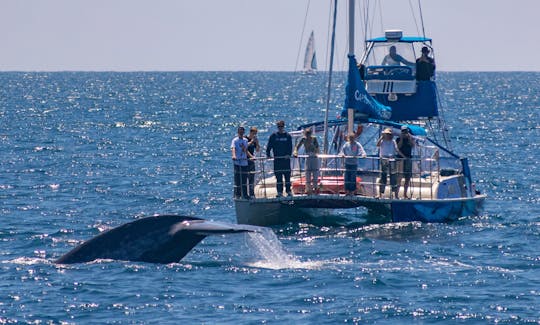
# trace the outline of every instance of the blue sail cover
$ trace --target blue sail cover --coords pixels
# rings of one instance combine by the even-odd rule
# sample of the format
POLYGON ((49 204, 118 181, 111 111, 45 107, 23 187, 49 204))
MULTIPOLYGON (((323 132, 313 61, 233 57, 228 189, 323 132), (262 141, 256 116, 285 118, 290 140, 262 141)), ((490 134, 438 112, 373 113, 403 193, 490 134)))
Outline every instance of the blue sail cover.
POLYGON ((366 91, 357 66, 357 62, 354 55, 348 55, 349 63, 348 78, 346 88, 345 106, 341 114, 342 117, 347 117, 347 109, 352 108, 355 112, 355 116, 359 113, 365 115, 369 118, 380 119, 390 119, 392 112, 391 108, 380 103, 370 95, 366 91))

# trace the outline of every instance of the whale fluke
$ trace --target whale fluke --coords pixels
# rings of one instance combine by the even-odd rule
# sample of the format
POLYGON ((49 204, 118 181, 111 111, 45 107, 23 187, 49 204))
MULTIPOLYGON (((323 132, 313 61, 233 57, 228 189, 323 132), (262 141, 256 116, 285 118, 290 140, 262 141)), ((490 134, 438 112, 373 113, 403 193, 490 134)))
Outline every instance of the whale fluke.
POLYGON ((81 244, 56 260, 55 263, 62 264, 82 263, 100 259, 107 259, 137 261, 155 263, 172 263, 180 261, 194 247, 208 235, 247 232, 260 232, 260 227, 208 221, 203 219, 193 217, 174 215, 160 215, 139 219, 122 225, 104 232, 81 244))

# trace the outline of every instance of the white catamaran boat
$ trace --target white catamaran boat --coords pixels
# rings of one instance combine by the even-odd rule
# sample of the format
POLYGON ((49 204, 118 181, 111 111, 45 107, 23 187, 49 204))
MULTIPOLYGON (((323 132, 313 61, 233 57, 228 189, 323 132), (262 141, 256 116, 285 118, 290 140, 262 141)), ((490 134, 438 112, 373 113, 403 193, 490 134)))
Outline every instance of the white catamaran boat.
POLYGON ((307 74, 315 74, 317 71, 317 63, 315 45, 314 31, 312 31, 308 40, 305 53, 304 62, 303 72, 307 74))
MULTIPOLYGON (((419 60, 434 63, 432 40, 423 36, 404 36, 400 30, 385 31, 384 36, 366 40, 365 52, 358 65, 354 52, 354 13, 349 13, 349 64, 344 108, 339 119, 312 123, 300 126, 298 130, 290 133, 293 137, 293 146, 302 136, 302 130, 309 128, 324 141, 324 152, 318 155, 319 167, 318 187, 311 193, 306 192, 306 160, 310 157, 299 152, 297 158, 291 158, 291 195, 283 196, 277 194, 272 159, 257 159, 256 164, 255 197, 234 199, 238 223, 264 226, 284 224, 291 222, 309 222, 319 224, 333 224, 345 222, 400 222, 404 221, 443 222, 451 221, 461 217, 479 214, 486 196, 477 191, 472 180, 467 158, 462 157, 450 149, 441 116, 433 65, 431 70, 415 59, 423 54, 430 59, 419 60), (390 157, 380 158, 379 154, 374 155, 345 157, 339 153, 344 141, 344 136, 353 132, 368 153, 379 152, 376 143, 382 133, 392 133, 399 136, 404 128, 410 133, 414 142, 412 158, 390 157), (351 194, 345 190, 345 159, 357 159, 356 190, 351 194), (410 164, 412 169, 408 176, 404 173, 404 164, 410 164)), ((349 0, 349 10, 354 11, 354 0, 349 0)))

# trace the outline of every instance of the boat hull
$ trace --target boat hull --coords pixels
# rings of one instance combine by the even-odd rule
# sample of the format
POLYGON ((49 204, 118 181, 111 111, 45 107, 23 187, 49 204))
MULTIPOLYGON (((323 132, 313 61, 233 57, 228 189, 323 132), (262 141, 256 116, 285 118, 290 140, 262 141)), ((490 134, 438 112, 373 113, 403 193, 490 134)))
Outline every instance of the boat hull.
POLYGON ((238 223, 262 226, 271 226, 302 222, 333 225, 337 223, 343 223, 344 216, 335 212, 339 210, 352 210, 356 208, 363 207, 367 209, 367 213, 359 216, 354 213, 350 214, 349 222, 377 223, 418 221, 423 222, 449 222, 462 217, 477 215, 481 212, 486 195, 479 195, 469 198, 426 200, 411 200, 381 199, 357 196, 352 197, 340 195, 312 195, 308 196, 286 197, 271 199, 235 199, 235 206, 238 223))

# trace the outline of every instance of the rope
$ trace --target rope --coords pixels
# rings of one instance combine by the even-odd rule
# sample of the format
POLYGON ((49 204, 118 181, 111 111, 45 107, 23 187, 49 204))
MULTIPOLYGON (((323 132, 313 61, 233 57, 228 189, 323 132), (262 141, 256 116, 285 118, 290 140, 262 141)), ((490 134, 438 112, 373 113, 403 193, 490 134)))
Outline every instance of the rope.
POLYGON ((325 154, 329 153, 328 152, 328 119, 330 102, 331 90, 332 79, 333 65, 334 52, 335 34, 337 14, 337 0, 334 0, 334 8, 333 21, 332 30, 331 49, 329 69, 328 84, 327 92, 326 107, 325 118, 324 123, 324 144, 323 149, 325 154))
MULTIPOLYGON (((415 24, 417 34, 420 34, 420 30, 419 29, 417 20, 414 9, 413 10, 412 0, 409 0, 409 5, 413 19, 413 20, 415 24)), ((420 15, 421 19, 422 18, 421 16, 421 12, 420 15)), ((419 4, 420 2, 420 0, 419 0, 419 4)), ((424 35, 423 35, 424 37, 426 36, 424 35)))

